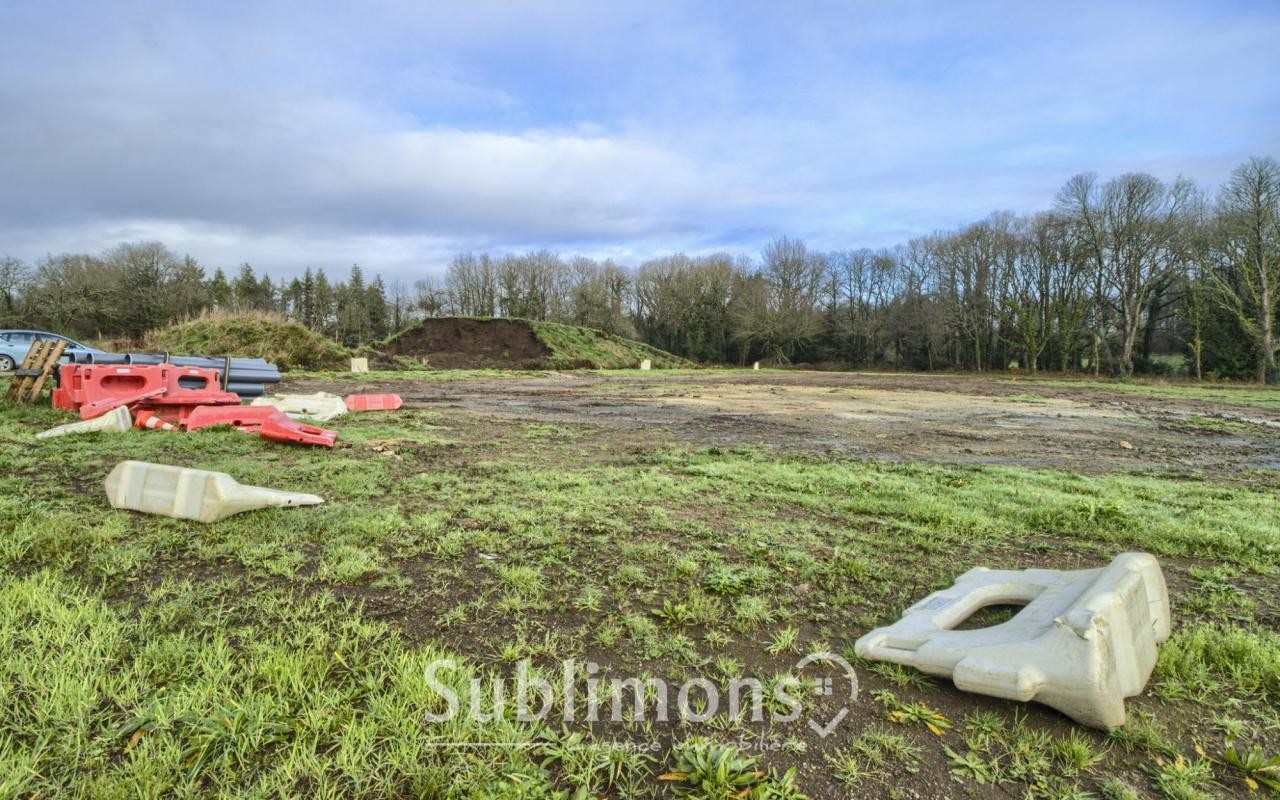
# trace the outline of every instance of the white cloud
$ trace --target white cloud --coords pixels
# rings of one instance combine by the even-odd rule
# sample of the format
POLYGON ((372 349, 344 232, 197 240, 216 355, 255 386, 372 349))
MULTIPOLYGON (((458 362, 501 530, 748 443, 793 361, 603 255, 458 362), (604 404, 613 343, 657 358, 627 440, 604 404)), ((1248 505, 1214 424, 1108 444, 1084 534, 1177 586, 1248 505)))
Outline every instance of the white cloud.
POLYGON ((635 258, 670 250, 753 249, 774 234, 802 235, 818 248, 878 245, 1006 208, 1029 210, 1048 204, 1061 181, 1078 170, 1180 172, 1212 184, 1247 155, 1280 151, 1275 74, 1280 68, 1280 13, 1208 3, 1163 7, 1084 3, 1067 10, 1004 3, 792 6, 742 3, 730 14, 708 5, 478 2, 434 8, 395 2, 351 8, 269 2, 214 11, 156 3, 108 5, 51 2, 9 8, 0 48, 0 248, 31 259, 47 251, 96 250, 129 238, 160 238, 214 265, 247 260, 281 273, 310 264, 340 269, 354 259, 386 273, 439 265, 456 249, 548 247, 635 258))

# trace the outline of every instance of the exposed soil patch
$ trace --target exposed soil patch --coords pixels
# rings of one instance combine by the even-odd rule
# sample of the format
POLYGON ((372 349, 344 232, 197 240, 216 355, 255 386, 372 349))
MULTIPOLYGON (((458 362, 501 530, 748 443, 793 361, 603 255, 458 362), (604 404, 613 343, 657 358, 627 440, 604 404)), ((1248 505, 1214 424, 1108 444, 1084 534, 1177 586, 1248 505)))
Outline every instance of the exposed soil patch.
MULTIPOLYGON (((945 462, 1062 468, 1078 471, 1145 470, 1207 475, 1270 474, 1280 469, 1280 414, 1270 410, 1197 400, 1139 396, 1090 387, 1019 385, 1001 377, 942 375, 919 376, 841 373, 722 371, 690 374, 555 373, 521 380, 387 381, 372 385, 366 390, 399 392, 409 408, 453 408, 501 420, 602 427, 617 445, 672 441, 700 446, 762 446, 785 450, 829 452, 893 460, 927 459, 945 462), (1221 428, 1202 424, 1205 419, 1227 422, 1221 428)), ((345 390, 316 379, 288 379, 281 391, 345 390)))
POLYGON ((435 368, 448 369, 540 369, 552 352, 536 335, 528 323, 521 320, 452 318, 426 319, 421 325, 391 340, 383 349, 387 353, 409 357, 435 368))

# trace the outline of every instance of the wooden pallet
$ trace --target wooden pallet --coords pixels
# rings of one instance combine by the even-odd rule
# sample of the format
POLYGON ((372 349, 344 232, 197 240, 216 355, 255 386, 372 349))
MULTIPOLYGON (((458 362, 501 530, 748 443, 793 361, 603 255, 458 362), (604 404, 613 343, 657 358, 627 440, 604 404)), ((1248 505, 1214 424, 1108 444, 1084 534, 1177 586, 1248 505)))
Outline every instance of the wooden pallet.
POLYGON ((45 383, 58 367, 60 359, 68 344, 67 340, 57 339, 37 339, 33 343, 20 367, 16 370, 5 395, 5 401, 12 403, 32 403, 39 398, 45 383))

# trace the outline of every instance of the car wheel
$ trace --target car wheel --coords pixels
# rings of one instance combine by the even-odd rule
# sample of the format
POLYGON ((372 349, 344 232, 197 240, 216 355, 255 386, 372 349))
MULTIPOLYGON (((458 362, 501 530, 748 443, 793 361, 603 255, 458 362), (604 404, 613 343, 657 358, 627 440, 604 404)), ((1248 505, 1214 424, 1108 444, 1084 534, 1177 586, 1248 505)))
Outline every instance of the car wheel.
POLYGON ((11 357, 6 355, 0 355, 0 372, 6 372, 14 370, 15 366, 15 363, 11 357))

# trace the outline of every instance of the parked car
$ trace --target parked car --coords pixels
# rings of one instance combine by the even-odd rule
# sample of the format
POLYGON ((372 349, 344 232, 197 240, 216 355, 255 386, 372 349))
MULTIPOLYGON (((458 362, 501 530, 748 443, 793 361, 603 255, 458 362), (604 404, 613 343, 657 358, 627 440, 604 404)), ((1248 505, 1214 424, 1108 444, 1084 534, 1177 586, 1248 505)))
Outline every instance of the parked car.
POLYGON ((60 339, 68 342, 66 352, 76 351, 90 353, 101 353, 102 351, 71 339, 67 337, 48 332, 27 330, 0 330, 0 372, 7 372, 15 369, 21 364, 30 348, 36 339, 60 339))

